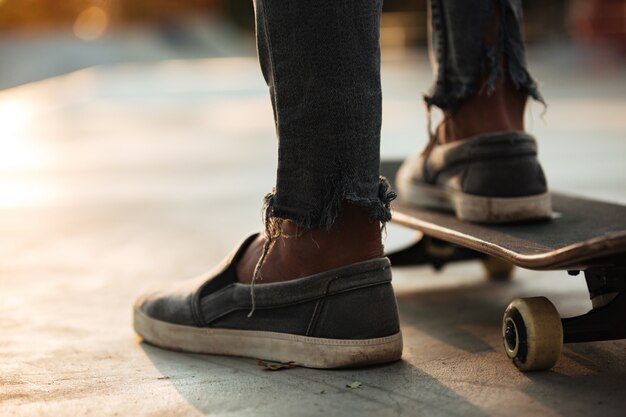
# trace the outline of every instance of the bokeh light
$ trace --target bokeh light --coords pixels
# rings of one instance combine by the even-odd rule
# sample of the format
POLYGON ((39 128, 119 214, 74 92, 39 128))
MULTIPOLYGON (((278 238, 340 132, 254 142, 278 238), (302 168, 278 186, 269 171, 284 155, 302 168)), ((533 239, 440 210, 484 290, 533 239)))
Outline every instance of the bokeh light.
POLYGON ((106 31, 109 20, 107 12, 102 8, 95 6, 90 6, 85 9, 79 14, 74 23, 73 29, 76 36, 81 39, 88 41, 100 38, 106 31))

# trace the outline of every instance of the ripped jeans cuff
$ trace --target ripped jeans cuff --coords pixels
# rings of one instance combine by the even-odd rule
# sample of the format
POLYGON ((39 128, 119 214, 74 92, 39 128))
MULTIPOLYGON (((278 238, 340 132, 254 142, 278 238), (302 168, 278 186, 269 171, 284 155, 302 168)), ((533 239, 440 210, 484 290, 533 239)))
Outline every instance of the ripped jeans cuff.
POLYGON ((365 208, 368 212, 370 221, 377 221, 384 224, 391 219, 390 203, 396 198, 396 193, 392 191, 388 181, 385 177, 380 176, 378 180, 377 196, 363 196, 356 192, 348 186, 342 185, 331 185, 320 209, 314 212, 300 210, 282 206, 277 202, 275 190, 265 196, 263 206, 263 216, 267 234, 271 236, 276 234, 276 223, 286 219, 293 221, 297 225, 304 228, 318 228, 324 230, 332 230, 342 216, 342 203, 350 203, 365 208))

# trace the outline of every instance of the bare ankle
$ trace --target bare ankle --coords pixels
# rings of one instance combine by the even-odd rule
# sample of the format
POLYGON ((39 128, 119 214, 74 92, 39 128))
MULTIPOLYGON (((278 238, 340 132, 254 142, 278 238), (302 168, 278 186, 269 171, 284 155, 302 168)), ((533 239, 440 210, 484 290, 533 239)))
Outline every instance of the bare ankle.
POLYGON ((505 78, 497 82, 493 93, 489 94, 480 91, 465 100, 453 111, 444 111, 444 121, 439 127, 437 133, 440 143, 448 143, 487 133, 510 131, 524 131, 524 114, 527 97, 526 93, 517 89, 509 79, 505 78))
MULTIPOLYGON (((381 239, 380 223, 370 220, 366 209, 347 203, 343 207, 343 215, 339 222, 332 230, 312 229, 303 229, 290 220, 282 221, 281 234, 268 254, 261 268, 261 282, 276 282, 299 278, 350 264, 383 256, 384 251, 381 239)), ((254 269, 263 249, 264 238, 260 237, 250 247, 237 267, 239 282, 250 283, 254 269)))

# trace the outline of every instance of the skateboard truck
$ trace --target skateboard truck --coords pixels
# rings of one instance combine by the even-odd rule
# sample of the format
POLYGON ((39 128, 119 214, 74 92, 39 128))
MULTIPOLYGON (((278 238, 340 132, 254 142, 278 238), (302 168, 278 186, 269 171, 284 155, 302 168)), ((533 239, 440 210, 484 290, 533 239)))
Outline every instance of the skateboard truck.
POLYGON ((590 268, 585 271, 585 276, 593 308, 586 314, 575 317, 562 319, 564 335, 564 343, 610 340, 626 338, 626 267, 619 268, 590 268))
POLYGON ((481 260, 489 278, 495 280, 507 280, 511 277, 514 266, 510 263, 483 253, 476 251, 422 234, 421 238, 409 246, 386 255, 394 266, 414 266, 429 265, 433 267, 436 271, 440 271, 446 264, 476 260, 481 260))

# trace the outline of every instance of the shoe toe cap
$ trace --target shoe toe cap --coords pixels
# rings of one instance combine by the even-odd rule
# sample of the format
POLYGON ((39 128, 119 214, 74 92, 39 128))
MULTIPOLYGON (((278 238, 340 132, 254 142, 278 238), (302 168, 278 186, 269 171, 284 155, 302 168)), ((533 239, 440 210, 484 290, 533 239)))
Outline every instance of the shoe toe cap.
POLYGON ((139 311, 153 319, 175 324, 196 326, 192 310, 192 294, 188 293, 158 291, 144 294, 137 298, 134 306, 135 310, 139 311))

